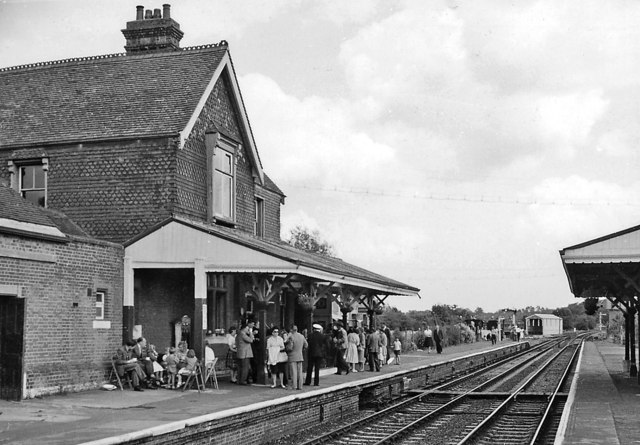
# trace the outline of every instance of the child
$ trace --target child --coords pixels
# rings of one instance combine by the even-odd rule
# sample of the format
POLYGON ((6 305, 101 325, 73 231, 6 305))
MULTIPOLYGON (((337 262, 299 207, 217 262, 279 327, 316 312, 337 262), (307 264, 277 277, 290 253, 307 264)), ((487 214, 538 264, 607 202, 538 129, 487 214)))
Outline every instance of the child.
POLYGON ((193 349, 189 349, 186 356, 186 362, 185 366, 178 371, 178 388, 182 386, 182 375, 188 376, 195 372, 198 361, 193 349))
POLYGON ((160 357, 156 350, 155 345, 151 344, 148 347, 148 355, 152 362, 154 374, 154 378, 157 385, 162 384, 163 380, 163 375, 164 369, 160 363, 161 361, 160 357))
POLYGON ((402 347, 401 341, 397 336, 393 344, 393 348, 395 359, 396 365, 400 365, 400 354, 402 347))
POLYGON ((165 357, 166 368, 168 380, 167 385, 171 389, 175 388, 175 377, 178 371, 177 370, 178 359, 176 356, 176 351, 175 347, 171 347, 168 354, 165 357))

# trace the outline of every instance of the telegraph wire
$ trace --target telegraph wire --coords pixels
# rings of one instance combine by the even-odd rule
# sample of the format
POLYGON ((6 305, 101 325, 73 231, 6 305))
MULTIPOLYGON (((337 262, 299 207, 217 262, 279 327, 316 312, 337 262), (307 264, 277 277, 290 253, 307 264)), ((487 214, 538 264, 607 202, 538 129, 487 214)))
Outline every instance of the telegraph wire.
POLYGON ((479 195, 481 196, 458 195, 449 195, 430 193, 429 194, 393 192, 389 192, 381 190, 347 188, 339 187, 324 187, 304 185, 288 185, 289 188, 316 191, 376 197, 406 198, 420 200, 460 202, 487 204, 503 204, 532 206, 530 205, 553 206, 623 206, 636 207, 640 206, 640 202, 624 201, 615 201, 587 200, 575 198, 553 199, 548 200, 526 197, 516 198, 510 197, 479 195))

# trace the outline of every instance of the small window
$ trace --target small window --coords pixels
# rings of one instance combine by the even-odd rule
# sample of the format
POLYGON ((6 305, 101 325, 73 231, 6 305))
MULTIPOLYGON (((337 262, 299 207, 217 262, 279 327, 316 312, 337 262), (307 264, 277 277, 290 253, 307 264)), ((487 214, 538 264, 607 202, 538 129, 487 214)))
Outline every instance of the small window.
POLYGON ((23 165, 18 168, 18 188, 21 195, 27 200, 42 207, 46 207, 46 172, 44 164, 36 164, 32 165, 23 165))
POLYGON ((104 311, 105 307, 105 291, 100 291, 100 290, 96 292, 96 301, 95 305, 96 309, 95 319, 99 320, 103 320, 105 315, 104 311))
POLYGON ((260 198, 256 197, 255 202, 255 212, 254 231, 255 235, 259 237, 264 237, 264 200, 260 198))

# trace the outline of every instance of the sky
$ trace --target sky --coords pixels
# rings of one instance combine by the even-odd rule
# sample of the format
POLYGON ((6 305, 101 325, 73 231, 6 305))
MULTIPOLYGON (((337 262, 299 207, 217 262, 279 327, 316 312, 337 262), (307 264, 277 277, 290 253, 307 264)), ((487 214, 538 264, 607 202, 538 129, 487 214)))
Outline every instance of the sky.
MULTIPOLYGON (((571 295, 558 250, 640 224, 640 2, 619 0, 530 1, 276 0, 175 0, 170 12, 183 31, 182 47, 227 41, 264 169, 287 196, 282 211, 283 234, 298 224, 320 232, 341 259, 421 289, 420 297, 388 297, 387 303, 404 311, 429 309, 437 303, 487 311, 532 306, 555 308, 580 301, 571 295)), ((74 1, 0 0, 0 67, 77 57, 125 52, 122 30, 135 16, 135 5, 161 9, 163 1, 74 1)))

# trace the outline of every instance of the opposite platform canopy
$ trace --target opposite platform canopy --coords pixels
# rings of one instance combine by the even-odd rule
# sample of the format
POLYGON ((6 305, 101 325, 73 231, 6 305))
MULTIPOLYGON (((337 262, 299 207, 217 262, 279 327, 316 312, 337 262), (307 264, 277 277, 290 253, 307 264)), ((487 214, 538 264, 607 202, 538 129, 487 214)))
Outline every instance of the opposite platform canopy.
POLYGON ((627 301, 640 294, 640 226, 635 226, 628 229, 614 233, 566 248, 560 251, 561 258, 569 283, 571 291, 576 297, 585 298, 606 298, 627 301))

